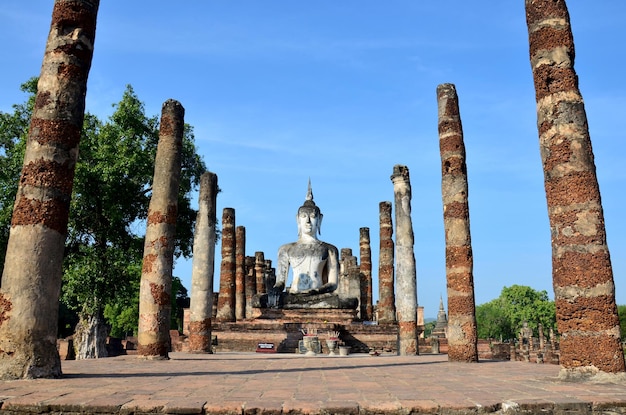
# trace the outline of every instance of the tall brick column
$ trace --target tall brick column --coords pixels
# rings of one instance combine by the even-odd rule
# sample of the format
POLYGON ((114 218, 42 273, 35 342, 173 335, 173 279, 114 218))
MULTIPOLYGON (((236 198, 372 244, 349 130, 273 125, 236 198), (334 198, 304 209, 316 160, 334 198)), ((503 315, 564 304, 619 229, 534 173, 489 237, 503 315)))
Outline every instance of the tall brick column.
POLYGON ((471 246, 466 158, 462 127, 456 90, 454 84, 442 84, 437 87, 438 110, 439 120, 438 124, 440 149, 442 164, 442 192, 444 224, 446 247, 446 271, 448 306, 448 357, 449 361, 470 362, 478 362, 477 331, 475 312, 473 273, 473 255, 471 246))
POLYGON ((369 321, 373 320, 372 274, 371 251, 369 228, 363 226, 360 230, 359 246, 360 248, 360 272, 362 276, 361 287, 361 316, 362 320, 369 321))
POLYGON ((0 292, 0 380, 61 377, 61 364, 56 344, 63 258, 74 175, 84 117, 86 89, 93 54, 99 1, 78 1, 56 0, 53 9, 50 29, 44 53, 30 125, 21 174, 14 205, 0 292))
POLYGON ((169 99, 163 105, 160 126, 159 139, 154 169, 152 196, 149 204, 142 271, 140 286, 138 335, 138 355, 147 358, 168 358, 170 340, 169 336, 171 309, 171 292, 179 184, 184 123, 184 108, 179 102, 169 99))
POLYGON ((268 259, 267 259, 263 262, 265 262, 264 267, 264 278, 265 288, 268 292, 270 290, 269 289, 273 287, 276 282, 275 268, 272 267, 272 260, 268 259))
POLYGON ((252 302, 253 296, 257 294, 256 289, 255 262, 255 256, 245 256, 245 302, 246 306, 245 309, 245 318, 249 319, 253 318, 253 311, 252 302))
POLYGON ((245 243, 246 235, 244 226, 237 226, 235 234, 235 257, 236 261, 235 282, 235 316, 236 320, 245 320, 245 315, 246 300, 245 295, 245 279, 246 275, 245 270, 245 243))
POLYGON ((418 354, 417 334, 417 293, 416 266, 414 252, 414 238, 411 215, 411 187, 408 167, 395 164, 391 178, 393 184, 396 225, 396 281, 397 285, 396 298, 396 305, 399 334, 398 355, 411 355, 418 354))
POLYGON ((392 218, 391 214, 392 210, 392 204, 388 201, 384 201, 379 204, 380 237, 379 240, 380 245, 379 258, 379 298, 377 310, 377 321, 383 324, 396 322, 395 292, 394 287, 394 243, 392 237, 393 233, 392 218))
POLYGON ((620 329, 615 297, 614 280, 606 236, 602 206, 584 105, 578 86, 578 80, 574 67, 574 46, 568 11, 564 0, 526 0, 526 16, 529 34, 530 56, 536 94, 539 137, 551 231, 553 279, 558 329, 561 335, 560 350, 563 377, 592 375, 598 371, 608 373, 624 372, 626 368, 620 341, 620 329))
POLYGON ((235 321, 235 280, 236 266, 235 245, 236 241, 235 234, 235 210, 232 208, 224 208, 222 219, 222 257, 220 269, 220 288, 218 297, 217 316, 217 321, 235 321))
POLYGON ((212 353, 211 340, 211 320, 213 297, 213 283, 215 259, 216 227, 216 215, 217 175, 208 171, 201 176, 200 184, 199 205, 194 236, 190 306, 189 337, 189 352, 212 353))
POLYGON ((258 294, 267 292, 265 285, 265 265, 264 252, 258 250, 255 254, 255 265, 256 291, 258 294))

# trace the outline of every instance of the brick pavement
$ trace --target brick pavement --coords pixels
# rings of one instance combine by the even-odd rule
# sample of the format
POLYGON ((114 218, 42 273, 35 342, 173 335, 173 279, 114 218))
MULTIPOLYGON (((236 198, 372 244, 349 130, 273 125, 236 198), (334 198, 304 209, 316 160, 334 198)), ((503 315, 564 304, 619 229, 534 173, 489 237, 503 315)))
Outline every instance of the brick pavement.
POLYGON ((172 353, 169 361, 143 360, 131 355, 102 359, 63 362, 63 378, 0 382, 0 413, 77 413, 128 414, 149 413, 242 415, 305 414, 395 414, 508 413, 575 414, 596 413, 626 413, 626 383, 598 383, 566 382, 557 379, 560 368, 554 365, 501 361, 482 361, 478 364, 448 363, 446 355, 396 356, 374 356, 354 354, 346 357, 317 356, 313 357, 285 354, 223 353, 211 355, 172 353))

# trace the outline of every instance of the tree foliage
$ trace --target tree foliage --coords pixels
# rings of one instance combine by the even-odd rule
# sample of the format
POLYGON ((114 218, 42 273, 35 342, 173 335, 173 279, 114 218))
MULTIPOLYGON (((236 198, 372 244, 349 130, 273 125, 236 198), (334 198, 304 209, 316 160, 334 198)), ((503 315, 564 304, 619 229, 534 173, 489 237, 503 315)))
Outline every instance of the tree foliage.
POLYGON ((618 313, 620 325, 620 336, 622 340, 622 341, 626 341, 626 305, 619 305, 618 308, 618 313))
MULTIPOLYGON (((146 217, 151 194, 151 184, 159 132, 159 116, 147 116, 142 102, 138 99, 131 86, 127 86, 120 101, 114 105, 114 113, 105 122, 90 113, 85 114, 78 162, 76 167, 66 243, 61 301, 69 308, 85 316, 105 316, 110 326, 120 333, 128 333, 136 330, 138 315, 138 298, 146 217)), ((23 158, 24 144, 34 100, 37 79, 33 78, 22 86, 22 90, 30 94, 26 103, 14 106, 13 114, 0 113, 0 248, 4 256, 10 225, 10 218, 23 158)), ((193 243, 193 230, 196 212, 191 206, 191 194, 198 186, 201 175, 207 168, 196 152, 192 127, 185 124, 175 249, 175 257, 190 256, 193 243)))
POLYGON ((19 177, 21 172, 30 119, 33 110, 38 78, 34 77, 20 86, 22 92, 29 94, 26 102, 21 104, 14 104, 12 113, 0 112, 0 264, 4 264, 9 234, 12 212, 17 192, 19 177))
POLYGON ((515 285, 503 288, 499 297, 487 303, 477 306, 476 311, 477 326, 479 338, 492 338, 515 339, 525 320, 536 334, 540 322, 546 334, 550 328, 556 329, 556 315, 554 302, 549 300, 546 290, 537 291, 528 286, 515 285))

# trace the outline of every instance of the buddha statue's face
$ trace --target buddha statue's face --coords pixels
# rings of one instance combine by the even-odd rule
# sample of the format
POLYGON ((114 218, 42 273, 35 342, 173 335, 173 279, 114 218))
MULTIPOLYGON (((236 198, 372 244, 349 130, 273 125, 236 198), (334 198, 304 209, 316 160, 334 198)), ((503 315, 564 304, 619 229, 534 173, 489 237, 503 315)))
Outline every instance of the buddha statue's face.
POLYGON ((319 228, 320 216, 316 209, 312 208, 303 207, 299 209, 297 217, 298 230, 299 235, 309 235, 315 239, 319 228))

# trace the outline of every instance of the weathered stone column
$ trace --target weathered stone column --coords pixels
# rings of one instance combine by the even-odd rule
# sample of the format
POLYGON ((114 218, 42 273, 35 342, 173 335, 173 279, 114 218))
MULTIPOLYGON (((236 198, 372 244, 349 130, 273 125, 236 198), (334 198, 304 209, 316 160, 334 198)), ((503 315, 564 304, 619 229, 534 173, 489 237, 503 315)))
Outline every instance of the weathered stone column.
POLYGON ((217 175, 207 171, 201 177, 200 183, 199 206, 196 222, 193 250, 192 275, 190 303, 189 330, 189 352, 195 352, 212 353, 211 340, 211 317, 213 304, 213 283, 215 259, 216 227, 216 199, 218 188, 217 175))
POLYGON ((561 335, 560 348, 563 377, 592 375, 598 372, 613 373, 624 372, 626 368, 620 340, 620 327, 615 298, 615 289, 598 183, 584 105, 574 67, 574 46, 568 11, 564 0, 526 0, 526 15, 529 35, 530 57, 536 93, 539 139, 544 172, 545 187, 551 231, 553 278, 557 324, 561 335))
POLYGON ((473 256, 471 243, 468 196, 468 189, 465 148, 457 94, 454 84, 442 84, 437 87, 439 140, 442 166, 442 192, 444 225, 446 246, 446 271, 448 306, 448 357, 449 361, 468 362, 478 362, 477 331, 475 312, 473 273, 473 256))
POLYGON ((264 277, 263 277, 265 285, 266 292, 269 292, 270 288, 271 288, 275 285, 276 281, 275 267, 274 269, 272 266, 272 260, 268 259, 267 259, 263 262, 265 262, 264 267, 264 277))
POLYGON ((357 258, 353 254, 351 248, 340 248, 340 274, 347 274, 350 268, 357 267, 357 258))
POLYGON ((392 204, 388 201, 384 201, 379 204, 380 237, 379 240, 380 245, 379 258, 379 298, 377 310, 378 322, 383 324, 396 322, 395 292, 394 287, 394 243, 392 237, 393 233, 392 218, 391 214, 392 210, 392 204))
POLYGON ((363 226, 360 230, 359 247, 360 245, 360 272, 362 276, 361 287, 361 316, 362 320, 370 321, 373 320, 373 308, 372 285, 372 274, 371 251, 369 228, 363 226))
POLYGON ((156 155, 151 199, 149 204, 142 271, 140 286, 138 338, 138 355, 147 358, 168 358, 170 340, 169 336, 171 309, 171 293, 176 224, 183 134, 184 130, 184 107, 178 102, 171 99, 163 103, 160 125, 159 139, 156 155))
POLYGON ((342 248, 340 251, 340 259, 339 263, 340 267, 338 282, 336 292, 339 297, 343 299, 352 298, 356 298, 360 301, 357 307, 357 316, 360 317, 359 313, 360 309, 361 283, 361 279, 359 267, 357 263, 357 258, 353 254, 351 248, 342 248))
POLYGON ((235 234, 235 258, 236 262, 235 264, 236 268, 235 275, 235 316, 236 320, 245 320, 245 314, 246 303, 245 292, 245 241, 246 235, 244 226, 237 226, 235 234))
POLYGON ((255 256, 246 256, 245 259, 245 302, 246 305, 245 310, 245 318, 249 319, 253 318, 253 311, 252 302, 253 296, 257 294, 256 289, 255 264, 255 256))
POLYGON ((236 266, 235 245, 236 241, 235 234, 235 210, 232 208, 224 208, 222 219, 222 257, 220 271, 220 287, 218 299, 217 314, 217 320, 222 321, 235 321, 235 278, 236 266))
POLYGON ((397 317, 399 329, 399 337, 398 354, 403 355, 409 355, 418 354, 417 333, 417 295, 416 268, 414 252, 414 239, 411 216, 411 190, 408 166, 396 165, 393 169, 393 173, 391 177, 394 189, 394 198, 396 225, 396 276, 397 288, 396 297, 397 317))
POLYGON ((255 267, 256 289, 257 293, 263 293, 267 292, 265 288, 265 265, 264 252, 258 251, 255 254, 255 267))
POLYGON ((61 365, 56 346, 58 315, 58 301, 60 293, 64 248, 75 167, 83 122, 87 81, 93 54, 96 23, 99 1, 77 1, 55 0, 49 35, 46 44, 28 136, 22 171, 15 201, 0 292, 0 379, 45 378, 61 376, 61 365), (63 29, 73 27, 71 31, 63 29))
POLYGON ((213 321, 217 320, 217 312, 218 304, 219 292, 214 291, 213 294, 212 308, 211 313, 211 317, 213 321))

